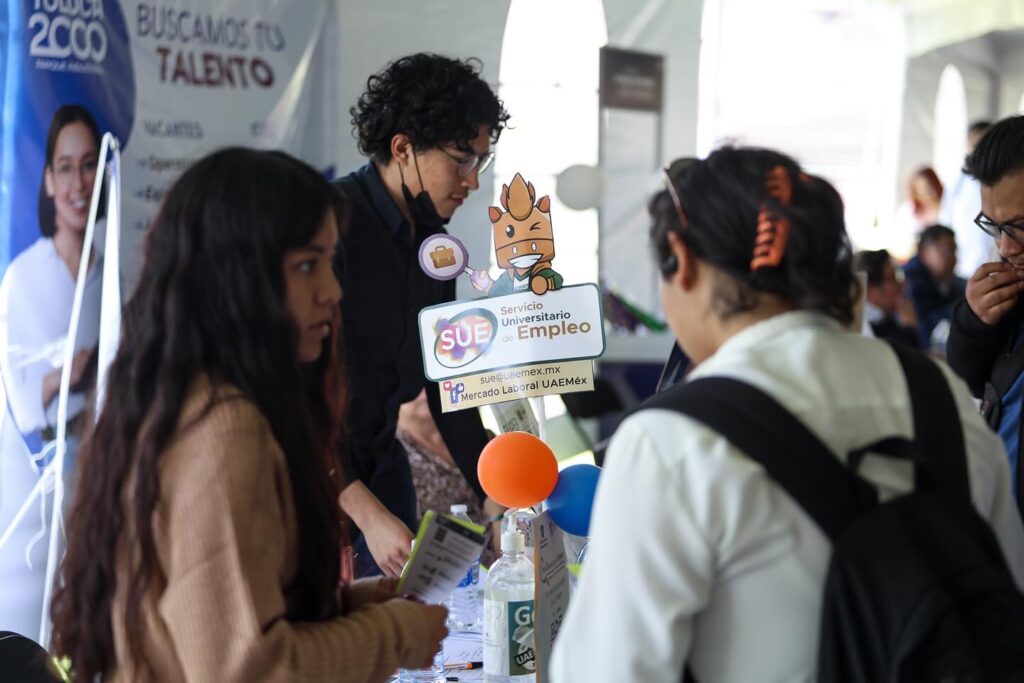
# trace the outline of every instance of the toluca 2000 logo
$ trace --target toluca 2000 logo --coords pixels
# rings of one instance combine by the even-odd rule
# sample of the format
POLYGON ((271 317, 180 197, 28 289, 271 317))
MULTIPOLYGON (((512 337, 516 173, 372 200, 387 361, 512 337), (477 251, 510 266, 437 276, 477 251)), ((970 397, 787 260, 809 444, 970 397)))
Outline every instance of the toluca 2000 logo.
POLYGON ((443 366, 449 368, 458 368, 468 365, 486 353, 494 341, 497 328, 497 318, 491 311, 481 308, 464 310, 449 319, 441 319, 433 326, 437 334, 434 346, 435 359, 443 366))

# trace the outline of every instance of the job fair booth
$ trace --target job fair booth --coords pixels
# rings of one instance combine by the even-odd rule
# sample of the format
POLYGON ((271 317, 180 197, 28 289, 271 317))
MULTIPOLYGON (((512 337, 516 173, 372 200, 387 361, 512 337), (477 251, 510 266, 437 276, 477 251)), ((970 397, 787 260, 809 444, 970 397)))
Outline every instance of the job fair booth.
MULTIPOLYGON (((428 277, 456 285, 457 299, 419 311, 417 332, 425 379, 436 384, 443 411, 478 411, 495 438, 480 456, 480 482, 488 496, 507 509, 503 526, 520 533, 534 572, 527 590, 531 613, 507 664, 520 675, 543 674, 577 574, 585 565, 587 527, 605 444, 624 414, 686 371, 660 309, 659 277, 649 246, 647 200, 662 187, 661 169, 671 159, 703 155, 725 142, 779 147, 836 184, 845 198, 853 246, 899 248, 887 227, 912 168, 927 160, 953 183, 964 153, 963 133, 970 120, 1013 114, 1021 108, 1024 11, 1012 1, 785 0, 770 10, 754 0, 499 0, 484 3, 333 0, 6 0, 0 7, 0 88, 3 92, 0 173, 0 629, 49 645, 49 604, 66 540, 63 526, 76 485, 78 448, 106 395, 119 390, 104 378, 121 338, 121 307, 138 281, 145 234, 169 187, 198 157, 231 145, 288 151, 333 180, 365 164, 353 138, 350 111, 371 75, 399 56, 423 51, 474 59, 513 117, 495 146, 495 165, 441 235, 423 241, 417 264, 428 277), (96 152, 88 163, 55 163, 54 142, 63 132, 96 152), (61 215, 76 216, 88 228, 74 236, 60 233, 61 215), (533 255, 524 260, 514 227, 529 230, 533 255), (755 50, 758 28, 773 32, 767 57, 755 50), (781 63, 798 64, 794 78, 779 77, 781 63), (66 249, 75 250, 78 269, 67 268, 66 249), (829 72, 808 54, 826 53, 829 72)), ((402 582, 403 592, 443 603, 472 576, 477 629, 451 634, 437 663, 454 680, 478 680, 486 649, 483 577, 477 568, 482 548, 500 544, 478 520, 454 519, 445 508, 426 515, 402 582)))

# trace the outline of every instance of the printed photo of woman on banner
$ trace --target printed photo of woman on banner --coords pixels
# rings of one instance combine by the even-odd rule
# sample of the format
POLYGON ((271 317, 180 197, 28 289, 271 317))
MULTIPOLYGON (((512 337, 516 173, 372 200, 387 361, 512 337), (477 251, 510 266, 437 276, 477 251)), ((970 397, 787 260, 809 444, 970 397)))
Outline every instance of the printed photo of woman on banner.
MULTIPOLYGON (((100 134, 94 116, 81 105, 70 104, 60 107, 53 116, 47 137, 44 173, 40 182, 38 205, 39 236, 34 243, 11 261, 0 283, 0 369, 11 415, 19 431, 31 441, 40 438, 44 443, 53 439, 64 343, 68 336, 68 329, 98 161, 100 134)), ((70 434, 78 434, 88 389, 94 384, 101 288, 102 257, 94 251, 90 260, 71 374, 71 393, 68 412, 70 434)))
POLYGON ((4 88, 3 125, 0 135, 0 242, 0 605, 0 628, 39 639, 47 569, 60 559, 46 539, 61 538, 61 529, 53 530, 57 476, 63 478, 66 501, 73 496, 78 445, 92 410, 97 378, 96 350, 99 338, 102 288, 105 201, 99 201, 95 238, 86 245, 87 224, 95 185, 99 178, 101 139, 108 132, 127 146, 136 120, 135 70, 124 6, 117 0, 98 0, 92 3, 66 3, 17 0, 5 4, 6 41, 0 41, 4 88), (61 375, 66 364, 69 375, 65 425, 59 424, 61 375), (57 436, 66 426, 61 473, 47 470, 58 454, 57 436), (71 324, 80 266, 84 270, 77 326, 71 324), (73 352, 65 362, 65 352, 69 342, 73 352))

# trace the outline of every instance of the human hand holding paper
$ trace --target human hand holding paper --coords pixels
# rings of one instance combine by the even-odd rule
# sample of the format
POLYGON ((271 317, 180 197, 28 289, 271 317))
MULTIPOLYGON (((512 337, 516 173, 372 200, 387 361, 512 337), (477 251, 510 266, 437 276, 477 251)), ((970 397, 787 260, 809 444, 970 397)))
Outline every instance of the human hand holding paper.
POLYGON ((373 604, 385 602, 396 597, 398 579, 391 577, 373 577, 356 580, 344 586, 342 590, 344 602, 348 611, 352 612, 373 604))
POLYGON ((486 540, 483 527, 428 511, 423 520, 416 538, 415 546, 403 571, 397 593, 404 595, 411 594, 428 603, 442 603, 466 574, 473 562, 478 558, 486 540))

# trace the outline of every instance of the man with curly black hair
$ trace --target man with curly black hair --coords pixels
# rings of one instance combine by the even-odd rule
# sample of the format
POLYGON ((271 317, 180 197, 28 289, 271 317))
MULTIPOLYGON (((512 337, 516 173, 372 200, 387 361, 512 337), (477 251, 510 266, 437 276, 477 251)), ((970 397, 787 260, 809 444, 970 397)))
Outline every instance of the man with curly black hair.
POLYGON ((348 231, 343 240, 344 333, 351 390, 349 418, 350 471, 356 476, 342 494, 342 506, 362 533, 356 542, 357 573, 399 574, 408 555, 416 516, 416 500, 408 458, 395 436, 399 405, 413 399, 426 386, 432 414, 453 458, 477 495, 484 498, 476 473, 476 461, 487 437, 475 410, 442 414, 437 386, 425 379, 418 336, 417 315, 422 308, 455 299, 455 282, 430 280, 418 267, 417 252, 425 237, 445 231, 445 225, 469 194, 479 188, 479 177, 493 162, 492 144, 496 142, 509 116, 500 101, 480 76, 480 62, 421 53, 400 58, 368 79, 366 89, 350 112, 360 151, 370 159, 366 165, 337 182, 351 206, 348 231))

